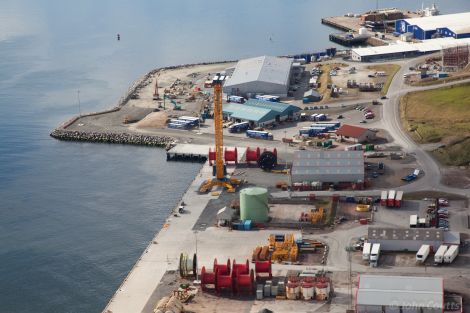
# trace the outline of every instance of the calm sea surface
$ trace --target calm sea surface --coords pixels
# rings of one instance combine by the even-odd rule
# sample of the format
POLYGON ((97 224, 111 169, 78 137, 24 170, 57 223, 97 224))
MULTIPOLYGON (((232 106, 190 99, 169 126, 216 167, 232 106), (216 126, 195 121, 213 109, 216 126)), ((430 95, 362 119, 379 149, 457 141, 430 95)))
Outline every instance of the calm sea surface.
MULTIPOLYGON (((374 9, 375 0, 295 0, 242 0, 236 1, 156 0, 0 0, 0 312, 78 312, 100 312, 176 203, 199 169, 196 164, 166 163, 162 149, 114 145, 62 142, 51 139, 47 134, 58 124, 78 113, 77 89, 80 93, 82 112, 93 111, 113 106, 132 82, 153 67, 205 61, 233 59, 265 54, 276 55, 318 50, 332 46, 327 39, 328 33, 334 31, 320 24, 320 17, 374 9), (121 42, 116 41, 116 33, 121 33, 121 42)), ((470 10, 470 0, 441 0, 436 2, 444 13, 470 10)), ((379 0, 380 7, 421 8, 421 1, 379 0)))

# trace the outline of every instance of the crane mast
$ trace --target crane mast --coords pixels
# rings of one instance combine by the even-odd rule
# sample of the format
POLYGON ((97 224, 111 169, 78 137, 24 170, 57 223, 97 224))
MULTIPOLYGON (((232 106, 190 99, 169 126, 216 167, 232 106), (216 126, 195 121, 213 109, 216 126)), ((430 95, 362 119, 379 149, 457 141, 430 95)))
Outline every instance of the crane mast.
POLYGON ((216 163, 215 161, 216 171, 216 177, 219 181, 225 177, 224 169, 223 152, 223 137, 222 104, 222 85, 220 81, 214 81, 214 121, 215 141, 216 163))
POLYGON ((224 163, 223 148, 224 150, 223 137, 223 119, 222 96, 222 81, 218 80, 213 80, 214 96, 214 116, 215 150, 215 178, 209 179, 202 184, 199 190, 201 192, 206 192, 215 186, 221 186, 226 188, 228 192, 235 192, 235 186, 240 184, 240 180, 233 178, 226 177, 226 172, 224 163))

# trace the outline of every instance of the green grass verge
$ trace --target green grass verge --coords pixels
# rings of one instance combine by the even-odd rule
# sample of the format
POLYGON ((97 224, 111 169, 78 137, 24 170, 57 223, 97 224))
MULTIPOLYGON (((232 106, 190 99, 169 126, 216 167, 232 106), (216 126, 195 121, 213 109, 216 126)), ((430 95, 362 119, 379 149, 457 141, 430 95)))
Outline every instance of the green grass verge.
POLYGON ((415 140, 420 143, 437 143, 442 142, 445 146, 432 152, 441 163, 449 165, 465 165, 470 164, 470 84, 458 85, 431 90, 410 93, 402 97, 400 109, 402 121, 404 126, 410 133, 415 140))

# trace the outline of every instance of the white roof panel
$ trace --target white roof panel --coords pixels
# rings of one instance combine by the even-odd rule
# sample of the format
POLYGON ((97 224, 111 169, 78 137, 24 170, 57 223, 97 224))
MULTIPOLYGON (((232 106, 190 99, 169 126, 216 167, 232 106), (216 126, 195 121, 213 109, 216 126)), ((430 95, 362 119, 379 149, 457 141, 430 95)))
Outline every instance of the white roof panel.
POLYGON ((294 59, 288 58, 284 58, 269 56, 261 56, 253 58, 241 60, 237 63, 235 70, 231 77, 226 82, 224 87, 237 85, 249 82, 260 81, 283 85, 287 85, 289 80, 290 70, 294 59))
POLYGON ((421 277, 399 276, 365 275, 361 275, 359 281, 359 289, 357 293, 357 305, 376 305, 414 307, 443 309, 443 279, 438 277, 421 277))
POLYGON ((466 12, 462 13, 450 14, 416 18, 406 19, 404 20, 411 25, 415 25, 426 31, 427 30, 435 30, 438 28, 446 28, 452 29, 453 27, 462 28, 466 26, 470 26, 470 12, 466 12))
POLYGON ((362 57, 366 56, 381 55, 406 52, 418 51, 423 53, 426 52, 439 51, 444 48, 455 46, 464 45, 470 45, 470 38, 456 39, 450 37, 446 38, 439 38, 427 40, 423 42, 419 43, 401 43, 384 46, 371 47, 351 49, 354 53, 362 57))

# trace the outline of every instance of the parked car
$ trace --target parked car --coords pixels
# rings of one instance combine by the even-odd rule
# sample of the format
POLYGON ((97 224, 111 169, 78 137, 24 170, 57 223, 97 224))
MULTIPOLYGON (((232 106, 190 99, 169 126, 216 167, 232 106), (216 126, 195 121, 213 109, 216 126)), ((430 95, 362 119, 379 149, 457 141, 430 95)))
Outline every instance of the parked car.
POLYGON ((383 99, 388 99, 387 96, 383 96, 379 99, 385 100, 383 99))
POLYGON ((362 123, 364 124, 368 122, 366 120, 362 120, 362 121, 359 122, 362 123))
POLYGON ((337 119, 343 119, 344 117, 344 116, 340 114, 340 115, 337 116, 337 119))
POLYGON ((449 204, 448 200, 443 198, 439 198, 439 199, 438 201, 440 206, 448 206, 449 204))

